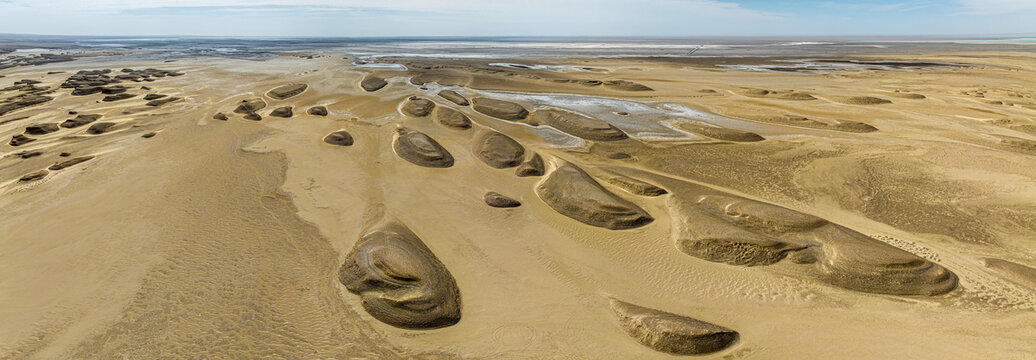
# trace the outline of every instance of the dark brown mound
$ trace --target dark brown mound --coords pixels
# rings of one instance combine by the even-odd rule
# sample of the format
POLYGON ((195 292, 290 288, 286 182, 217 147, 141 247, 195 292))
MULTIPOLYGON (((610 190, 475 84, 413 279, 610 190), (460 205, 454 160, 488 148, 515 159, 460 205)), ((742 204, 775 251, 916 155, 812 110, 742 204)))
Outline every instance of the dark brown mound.
POLYGON ((25 136, 21 134, 16 134, 18 135, 14 135, 9 143, 12 146, 18 146, 35 141, 36 141, 36 139, 25 136))
POLYGON ((627 135, 619 129, 604 121, 579 114, 557 109, 552 109, 548 110, 538 110, 532 115, 535 122, 547 125, 574 136, 588 140, 605 141, 612 141, 626 139, 627 135))
POLYGON ((8 113, 16 110, 50 101, 50 100, 54 99, 48 96, 29 94, 26 95, 20 95, 4 100, 0 105, 0 115, 4 115, 8 113))
POLYGON ((23 176, 18 180, 21 182, 28 182, 32 181, 39 180, 45 177, 50 173, 46 170, 40 170, 23 176))
POLYGON ((101 134, 106 132, 112 129, 116 124, 112 122, 97 122, 90 126, 87 130, 87 134, 101 134))
POLYGON ((145 138, 151 138, 157 135, 157 132, 149 132, 144 134, 140 137, 145 138))
POLYGON ((339 270, 338 278, 349 292, 360 296, 362 306, 371 316, 389 325, 407 329, 429 329, 445 327, 455 324, 461 319, 461 296, 455 280, 447 269, 417 235, 400 223, 384 221, 358 240, 339 270))
POLYGON ((80 163, 90 160, 95 157, 91 155, 83 156, 74 158, 57 163, 54 164, 47 168, 50 170, 56 171, 79 164, 80 163))
POLYGON ((416 97, 411 97, 402 105, 401 109, 404 114, 415 117, 423 117, 429 115, 435 107, 435 103, 429 100, 416 97))
POLYGON ((481 161, 490 166, 499 169, 517 166, 522 162, 524 155, 524 149, 518 142, 503 134, 493 131, 483 131, 475 139, 472 145, 472 151, 481 161))
POLYGON ((163 105, 169 103, 177 101, 182 100, 182 98, 176 97, 166 97, 168 98, 164 98, 150 101, 145 105, 155 107, 163 105))
POLYGON ((41 151, 27 151, 23 152, 17 153, 18 156, 23 159, 26 159, 38 156, 43 154, 43 152, 41 151))
POLYGON ((732 129, 718 127, 708 126, 701 124, 689 122, 680 122, 676 124, 677 128, 688 131, 708 137, 720 140, 736 142, 757 142, 765 139, 756 133, 732 129))
POLYGON ((643 196, 659 196, 667 193, 667 191, 655 185, 623 175, 615 174, 605 179, 610 183, 630 193, 643 196))
POLYGON ((73 128, 85 125, 93 122, 101 118, 103 115, 95 114, 81 114, 72 119, 66 120, 60 124, 61 127, 68 128, 73 128))
POLYGON ((263 99, 259 98, 255 98, 241 101, 238 106, 233 112, 243 114, 248 114, 253 113, 266 107, 267 105, 263 99))
POLYGON ((515 121, 525 119, 530 112, 520 105, 515 103, 487 98, 476 98, 472 100, 474 109, 479 112, 487 115, 506 120, 511 120, 515 121))
POLYGON ((686 254, 710 261, 727 263, 732 265, 755 266, 773 264, 783 259, 789 252, 804 249, 807 245, 796 243, 789 243, 773 237, 748 231, 709 212, 702 209, 695 204, 685 202, 678 196, 669 197, 669 206, 671 210, 671 219, 673 223, 671 232, 678 249, 686 254))
POLYGON ((871 125, 862 122, 847 120, 835 120, 834 128, 841 130, 852 132, 858 132, 862 133, 871 132, 877 131, 878 129, 871 125))
POLYGON ((343 146, 349 146, 353 145, 354 141, 353 137, 347 131, 343 130, 339 130, 331 133, 324 137, 323 140, 324 142, 332 145, 343 146))
POLYGON ((58 131, 60 128, 57 123, 46 123, 42 124, 38 124, 29 126, 25 128, 24 133, 32 135, 42 135, 58 131))
POLYGON ((885 99, 869 96, 856 96, 852 97, 837 98, 838 101, 846 104, 857 105, 870 105, 887 104, 892 103, 892 101, 885 99))
POLYGON ((420 166, 435 168, 447 168, 452 166, 454 162, 452 155, 437 142, 426 134, 415 131, 410 131, 404 128, 398 128, 393 143, 394 152, 403 159, 420 166))
POLYGON ((132 98, 136 96, 137 95, 125 93, 120 93, 118 94, 106 96, 101 100, 105 102, 110 102, 119 101, 132 98))
POLYGON ((495 192, 487 192, 484 196, 484 200, 486 204, 492 207, 501 208, 511 208, 518 207, 522 204, 518 201, 495 192))
POLYGON ((446 127, 453 129, 458 129, 463 130, 471 127, 471 122, 469 118, 461 112, 447 107, 441 106, 436 108, 435 113, 435 118, 438 123, 446 127))
POLYGON ((249 113, 245 115, 244 114, 243 119, 255 121, 260 121, 263 119, 262 118, 259 114, 255 113, 249 113))
POLYGON ((289 118, 293 116, 293 109, 289 106, 284 106, 273 110, 270 114, 270 116, 285 118, 289 118))
POLYGON ((688 317, 660 311, 631 304, 613 299, 611 303, 611 307, 626 332, 632 337, 644 345, 658 351, 679 355, 693 355, 710 353, 725 349, 738 340, 739 335, 736 331, 720 326, 688 317))
POLYGON ((547 204, 556 211, 564 215, 589 225, 612 229, 626 229, 639 227, 651 223, 654 219, 642 209, 633 203, 619 197, 604 188, 592 178, 580 169, 570 164, 564 164, 555 170, 536 186, 536 194, 547 204))
POLYGON ((379 90, 384 87, 388 84, 385 80, 379 77, 373 76, 367 76, 361 81, 360 85, 365 91, 372 92, 379 90))
POLYGON ((272 98, 279 100, 284 100, 298 95, 304 92, 308 88, 308 84, 291 84, 285 85, 272 89, 266 95, 272 98))
POLYGON ((228 117, 224 114, 222 113, 218 113, 213 116, 213 119, 217 120, 226 121, 228 120, 228 117))
POLYGON ((536 177, 544 175, 545 169, 543 160, 539 155, 534 153, 530 159, 517 167, 515 174, 518 177, 527 177, 532 176, 536 177))
POLYGON ((150 101, 151 100, 155 100, 166 97, 168 95, 151 93, 144 96, 143 99, 146 100, 150 101))
POLYGON ((892 95, 896 97, 907 99, 913 99, 915 100, 926 99, 926 96, 921 94, 911 93, 906 93, 901 92, 897 93, 893 93, 892 95))
POLYGON ((797 263, 813 263, 820 279, 835 285, 852 290, 895 295, 939 295, 950 291, 957 287, 957 276, 939 265, 880 241, 814 216, 775 205, 724 195, 699 196, 693 208, 675 196, 670 198, 674 224, 674 236, 680 249, 689 254, 708 260, 741 265, 762 265, 779 261, 787 251, 797 251, 796 256, 808 260, 797 263))
POLYGON ((647 86, 638 83, 632 82, 625 80, 610 80, 602 82, 605 86, 614 88, 619 90, 628 91, 653 91, 653 89, 647 86))
POLYGON ((123 93, 128 90, 128 88, 124 86, 120 85, 112 85, 114 86, 102 87, 101 89, 101 93, 106 94, 116 94, 123 93))
POLYGON ((76 96, 83 96, 95 94, 99 93, 102 91, 101 87, 89 86, 84 87, 78 87, 74 89, 71 93, 71 95, 76 96))
POLYGON ((460 106, 465 106, 469 105, 468 100, 462 95, 454 91, 450 90, 443 90, 438 93, 438 97, 439 96, 460 106))
POLYGON ((309 115, 320 116, 327 116, 328 114, 328 110, 323 106, 315 106, 308 109, 307 112, 309 115))

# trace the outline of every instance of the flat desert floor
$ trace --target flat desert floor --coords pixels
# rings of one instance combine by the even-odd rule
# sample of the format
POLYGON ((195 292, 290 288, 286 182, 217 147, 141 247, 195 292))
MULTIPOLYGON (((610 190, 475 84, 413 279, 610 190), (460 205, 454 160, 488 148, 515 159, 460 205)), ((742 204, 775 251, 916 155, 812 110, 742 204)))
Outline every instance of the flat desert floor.
POLYGON ((380 58, 376 65, 333 53, 287 53, 261 61, 212 57, 149 60, 145 57, 103 56, 0 69, 0 359, 140 359, 185 358, 385 359, 394 358, 577 359, 1033 359, 1036 351, 1036 53, 1018 50, 818 59, 730 58, 537 58, 504 59, 380 58))

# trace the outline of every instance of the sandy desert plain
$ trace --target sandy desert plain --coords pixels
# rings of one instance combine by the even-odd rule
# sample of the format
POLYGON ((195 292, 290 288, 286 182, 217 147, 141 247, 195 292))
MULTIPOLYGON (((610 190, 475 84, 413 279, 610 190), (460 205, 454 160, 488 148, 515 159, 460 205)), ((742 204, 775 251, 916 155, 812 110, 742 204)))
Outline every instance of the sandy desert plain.
POLYGON ((0 359, 380 359, 405 358, 454 359, 1036 359, 1036 48, 1020 45, 1013 50, 964 49, 802 59, 791 57, 586 57, 513 58, 385 57, 362 59, 330 52, 282 53, 259 60, 203 56, 163 59, 106 54, 33 64, 11 60, 0 77, 0 359))

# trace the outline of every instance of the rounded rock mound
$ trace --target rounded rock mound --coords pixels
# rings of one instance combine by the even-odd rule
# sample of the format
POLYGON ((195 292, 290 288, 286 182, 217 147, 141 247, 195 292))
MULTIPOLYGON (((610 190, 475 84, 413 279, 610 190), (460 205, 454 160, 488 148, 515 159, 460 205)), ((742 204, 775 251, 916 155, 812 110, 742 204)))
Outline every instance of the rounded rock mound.
POLYGON ((393 143, 393 149, 397 156, 414 164, 425 167, 436 168, 447 168, 453 166, 454 160, 451 154, 436 141, 424 133, 413 131, 400 127, 397 130, 393 143))
POLYGON ((491 167, 499 169, 517 166, 522 162, 524 155, 524 149, 518 142, 503 134, 493 131, 484 131, 477 136, 474 141, 472 147, 472 152, 483 162, 491 167))
POLYGON ((635 228, 648 224, 654 220, 647 212, 631 202, 621 198, 608 191, 587 174, 573 165, 565 163, 553 171, 537 185, 536 192, 540 199, 556 211, 571 218, 589 225, 615 230, 635 228))
POLYGON ((483 114, 502 119, 516 121, 525 119, 529 114, 528 110, 516 103, 488 98, 476 98, 472 100, 474 110, 483 114))
POLYGON ((452 275, 420 238, 404 225, 394 222, 383 222, 361 237, 347 256, 338 273, 338 279, 350 293, 360 296, 363 308, 377 320, 396 327, 407 329, 430 329, 446 327, 460 322, 461 297, 459 289, 452 275))
POLYGON ((632 337, 642 344, 657 351, 680 355, 695 355, 711 353, 727 348, 739 339, 739 335, 736 331, 717 325, 692 318, 643 307, 612 299, 611 307, 623 328, 632 337))
POLYGON ((622 131, 607 122, 580 114, 558 109, 550 109, 546 110, 538 110, 533 115, 533 120, 538 123, 547 125, 566 133, 586 140, 605 141, 612 141, 626 139, 627 135, 622 131))

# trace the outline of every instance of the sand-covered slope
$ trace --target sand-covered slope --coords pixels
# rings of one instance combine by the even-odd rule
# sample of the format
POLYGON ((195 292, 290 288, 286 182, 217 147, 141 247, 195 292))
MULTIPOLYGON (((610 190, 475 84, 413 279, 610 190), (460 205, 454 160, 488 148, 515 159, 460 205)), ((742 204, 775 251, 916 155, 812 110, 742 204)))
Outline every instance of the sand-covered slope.
POLYGON ((1036 151, 1036 56, 1023 52, 1008 54, 931 55, 919 60, 954 66, 785 73, 748 71, 668 59, 521 59, 521 63, 576 64, 594 71, 503 68, 486 60, 382 59, 401 68, 360 68, 338 55, 282 56, 261 61, 203 58, 146 61, 129 58, 90 58, 0 71, 0 354, 0 358, 336 358, 697 358, 754 359, 906 358, 917 359, 1030 358, 1036 351, 1036 249, 1036 151))

